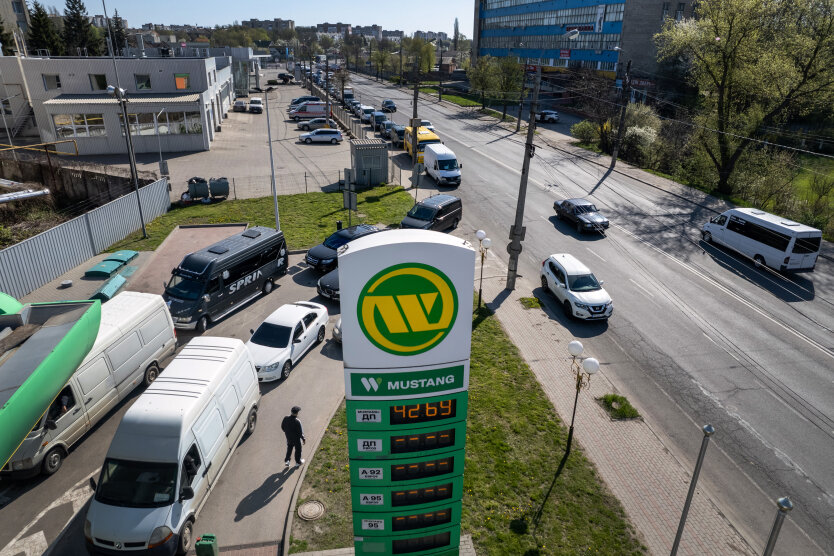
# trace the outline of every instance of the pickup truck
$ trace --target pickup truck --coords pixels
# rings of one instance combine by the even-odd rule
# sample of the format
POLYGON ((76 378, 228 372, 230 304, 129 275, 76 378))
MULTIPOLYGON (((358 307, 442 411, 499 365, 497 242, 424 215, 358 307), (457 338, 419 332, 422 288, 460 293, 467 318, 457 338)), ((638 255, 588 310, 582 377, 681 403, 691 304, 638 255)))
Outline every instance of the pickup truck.
POLYGON ((277 76, 278 79, 282 80, 283 84, 288 84, 293 83, 295 79, 293 75, 292 74, 284 73, 279 73, 277 76))
POLYGON ((600 214, 596 206, 591 202, 585 199, 575 198, 554 202, 554 208, 557 218, 564 220, 569 220, 575 224, 578 233, 591 230, 602 231, 609 227, 609 222, 607 218, 600 214))

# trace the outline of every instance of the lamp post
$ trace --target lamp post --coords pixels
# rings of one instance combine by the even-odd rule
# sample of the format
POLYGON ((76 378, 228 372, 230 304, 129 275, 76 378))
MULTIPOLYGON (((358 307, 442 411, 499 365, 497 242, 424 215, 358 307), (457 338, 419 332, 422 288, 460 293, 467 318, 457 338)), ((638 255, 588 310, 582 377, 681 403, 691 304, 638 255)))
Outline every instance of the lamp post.
MULTIPOLYGON (((632 62, 630 58, 627 63, 623 81, 622 94, 622 104, 617 134, 617 139, 613 149, 610 170, 614 169, 624 133, 626 110, 629 99, 630 79, 630 70, 632 62)), ((618 63, 619 61, 619 53, 624 50, 617 45, 614 49, 618 52, 618 63)))
POLYGON ((266 114, 270 160, 271 180, 271 189, 274 203, 275 225, 276 230, 280 230, 279 210, 277 200, 277 193, 275 175, 271 134, 271 129, 269 111, 269 93, 274 90, 274 87, 269 87, 265 90, 258 88, 254 89, 253 92, 263 93, 266 107, 266 114))
POLYGON ((143 237, 144 238, 148 237, 145 224, 139 192, 138 175, 136 164, 135 155, 130 129, 125 90, 120 87, 115 87, 109 84, 107 88, 107 93, 117 99, 121 108, 123 119, 126 143, 128 153, 130 169, 136 195, 143 237))
POLYGON ((11 99, 16 97, 21 96, 22 93, 18 93, 16 94, 5 98, 0 101, 0 113, 2 116, 3 124, 7 135, 9 146, 12 147, 12 151, 14 160, 17 161, 16 150, 13 143, 11 132, 8 127, 5 116, 5 102, 11 99))
POLYGON ((599 363, 597 359, 591 357, 581 358, 584 348, 581 342, 575 340, 568 343, 568 350, 571 356, 571 370, 574 376, 576 390, 571 420, 566 445, 565 453, 555 473, 549 488, 542 502, 533 519, 533 524, 537 528, 545 506, 555 484, 565 465, 570 453, 574 429, 574 423, 578 398, 581 389, 589 387, 591 376, 599 370, 599 363))
POLYGON ((161 142, 161 136, 159 128, 159 118, 165 111, 166 113, 167 108, 163 108, 158 114, 155 114, 155 122, 156 132, 158 140, 159 162, 160 176, 168 175, 168 171, 167 164, 164 163, 162 155, 161 142))
POLYGON ((484 262, 488 251, 491 246, 491 240, 486 236, 486 232, 483 230, 477 230, 476 236, 479 241, 479 251, 481 259, 481 263, 479 283, 478 302, 478 308, 481 308, 482 294, 482 286, 484 262))

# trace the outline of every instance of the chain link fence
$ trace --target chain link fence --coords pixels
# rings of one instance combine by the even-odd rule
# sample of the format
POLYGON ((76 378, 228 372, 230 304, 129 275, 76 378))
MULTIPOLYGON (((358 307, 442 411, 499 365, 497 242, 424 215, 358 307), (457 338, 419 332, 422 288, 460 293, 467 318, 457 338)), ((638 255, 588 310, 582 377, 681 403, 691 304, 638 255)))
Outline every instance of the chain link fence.
MULTIPOLYGON (((343 179, 342 170, 335 171, 320 172, 276 173, 276 189, 278 195, 301 194, 315 192, 337 192, 343 179)), ((272 196, 271 183, 271 175, 264 176, 252 176, 234 177, 230 179, 230 199, 243 199, 272 196)))

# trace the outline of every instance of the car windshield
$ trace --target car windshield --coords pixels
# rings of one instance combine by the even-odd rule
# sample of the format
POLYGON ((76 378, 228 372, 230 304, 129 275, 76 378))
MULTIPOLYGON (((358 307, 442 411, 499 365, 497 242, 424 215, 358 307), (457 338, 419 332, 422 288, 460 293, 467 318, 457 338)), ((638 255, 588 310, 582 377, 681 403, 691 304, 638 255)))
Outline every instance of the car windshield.
POLYGON ((583 275, 568 275, 569 288, 571 291, 580 292, 596 291, 602 289, 594 274, 585 274, 583 275))
POLYGON ((458 164, 456 159, 452 158, 453 159, 443 159, 437 161, 439 170, 454 170, 458 168, 458 164))
POLYGON ((587 205, 576 205, 576 213, 579 214, 591 213, 598 212, 598 209, 592 203, 587 205))
POLYGON ((121 460, 108 458, 102 467, 101 478, 95 496, 97 501, 107 505, 142 508, 167 506, 174 502, 178 465, 174 463, 163 463, 121 460))
POLYGON ((336 249, 349 242, 351 238, 347 234, 343 232, 336 232, 327 238, 324 242, 324 246, 332 249, 336 249))
POLYGON ((272 348, 283 348, 289 345, 289 341, 292 331, 290 327, 264 322, 255 332, 251 339, 252 343, 272 348))
POLYGON ((166 292, 169 296, 189 300, 196 300, 202 292, 203 287, 203 283, 176 275, 173 275, 166 288, 166 292))
POLYGON ((407 214, 408 216, 415 219, 428 221, 432 220, 437 211, 435 208, 430 207, 423 205, 415 205, 407 214))

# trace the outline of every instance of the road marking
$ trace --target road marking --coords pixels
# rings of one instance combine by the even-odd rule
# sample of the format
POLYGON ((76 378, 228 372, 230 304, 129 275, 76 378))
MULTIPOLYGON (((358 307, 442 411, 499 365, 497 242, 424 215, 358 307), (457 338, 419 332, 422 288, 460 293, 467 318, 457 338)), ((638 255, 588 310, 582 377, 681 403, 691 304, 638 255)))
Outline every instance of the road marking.
MULTIPOLYGON (((521 175, 520 171, 498 160, 483 152, 478 149, 472 148, 471 151, 479 154, 487 158, 491 161, 502 166, 516 174, 521 175)), ((529 176, 528 173, 528 182, 534 183, 540 187, 546 187, 543 183, 529 176)))
POLYGON ((589 248, 587 246, 586 249, 587 250, 592 254, 604 262, 606 262, 606 260, 589 248))
POLYGON ((645 288, 632 279, 630 277, 629 280, 631 282, 637 287, 646 293, 649 297, 654 298, 654 295, 649 291, 645 288))
MULTIPOLYGON (((465 143, 463 139, 458 138, 444 130, 442 133, 442 135, 444 135, 459 143, 464 147, 468 149, 472 149, 472 146, 465 143)), ((441 135, 439 132, 438 135, 441 135)))

